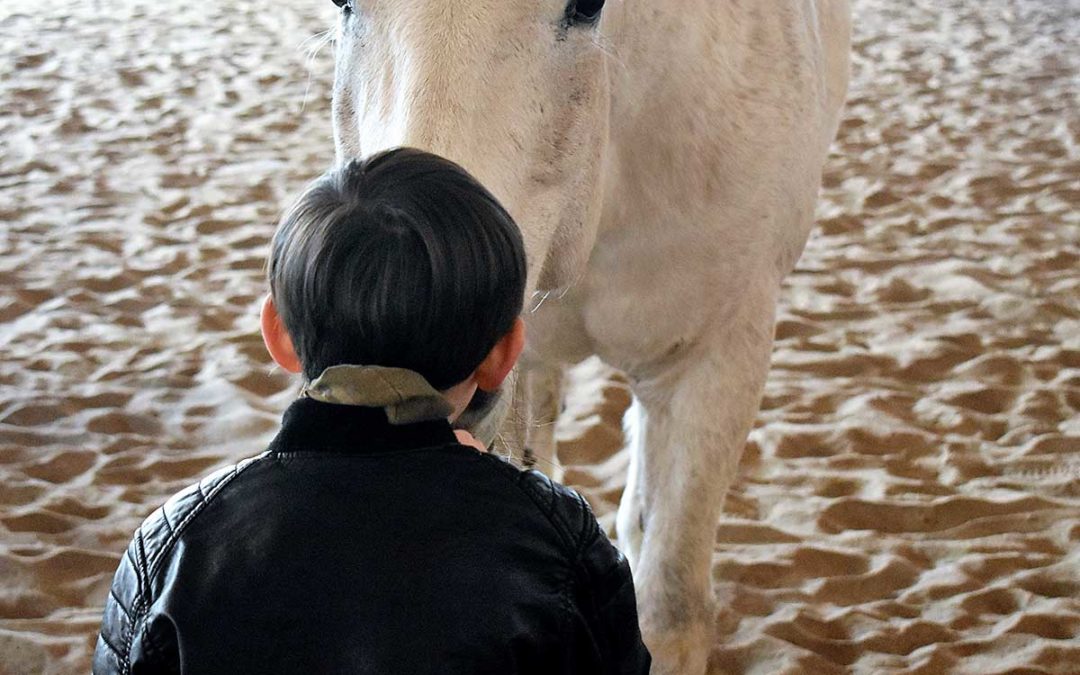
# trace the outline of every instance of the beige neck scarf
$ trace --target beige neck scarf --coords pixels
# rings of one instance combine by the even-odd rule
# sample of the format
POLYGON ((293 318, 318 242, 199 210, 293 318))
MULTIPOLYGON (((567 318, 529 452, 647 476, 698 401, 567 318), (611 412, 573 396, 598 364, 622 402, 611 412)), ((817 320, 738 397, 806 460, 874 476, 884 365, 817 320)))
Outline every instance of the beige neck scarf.
POLYGON ((387 367, 345 364, 333 366, 326 369, 315 379, 305 384, 300 395, 325 403, 384 408, 390 423, 394 425, 403 425, 432 420, 445 419, 455 411, 450 402, 431 386, 423 376, 411 370, 387 367))

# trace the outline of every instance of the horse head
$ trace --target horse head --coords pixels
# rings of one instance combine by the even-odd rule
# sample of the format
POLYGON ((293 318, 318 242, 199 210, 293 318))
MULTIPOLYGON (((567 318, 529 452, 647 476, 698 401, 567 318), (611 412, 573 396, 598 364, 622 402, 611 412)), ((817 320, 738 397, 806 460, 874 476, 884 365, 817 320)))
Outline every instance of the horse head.
POLYGON ((339 161, 398 146, 413 146, 457 161, 487 186, 504 205, 522 229, 529 266, 527 293, 564 287, 580 277, 594 240, 599 219, 610 94, 605 51, 600 34, 604 0, 332 0, 339 8, 333 105, 334 137, 339 161))

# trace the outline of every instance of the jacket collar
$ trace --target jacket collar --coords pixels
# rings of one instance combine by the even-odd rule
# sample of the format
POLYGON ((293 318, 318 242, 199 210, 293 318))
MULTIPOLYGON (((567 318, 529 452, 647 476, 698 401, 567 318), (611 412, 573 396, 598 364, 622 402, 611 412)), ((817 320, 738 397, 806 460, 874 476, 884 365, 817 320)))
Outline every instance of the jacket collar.
POLYGON ((327 403, 304 397, 296 400, 285 411, 282 427, 268 448, 270 454, 305 452, 371 453, 439 446, 458 443, 450 423, 444 419, 422 421, 409 424, 390 424, 385 408, 327 403))

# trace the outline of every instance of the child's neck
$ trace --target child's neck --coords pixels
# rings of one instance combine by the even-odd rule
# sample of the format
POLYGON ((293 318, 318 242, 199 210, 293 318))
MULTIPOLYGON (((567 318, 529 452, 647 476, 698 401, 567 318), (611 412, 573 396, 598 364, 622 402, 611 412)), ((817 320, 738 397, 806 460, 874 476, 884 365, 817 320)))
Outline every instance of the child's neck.
POLYGON ((451 404, 454 408, 454 412, 447 418, 452 423, 463 413, 471 401, 477 390, 477 385, 471 377, 460 383, 440 392, 451 404))

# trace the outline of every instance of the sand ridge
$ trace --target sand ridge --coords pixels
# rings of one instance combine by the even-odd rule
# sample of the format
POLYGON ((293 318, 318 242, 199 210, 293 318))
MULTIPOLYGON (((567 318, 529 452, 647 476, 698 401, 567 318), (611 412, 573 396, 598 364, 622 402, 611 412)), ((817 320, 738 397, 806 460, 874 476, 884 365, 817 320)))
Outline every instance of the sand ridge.
MULTIPOLYGON (((1080 662, 1080 162, 1079 9, 1074 2, 898 3, 855 0, 854 76, 846 115, 827 170, 817 229, 781 300, 773 371, 718 533, 714 569, 720 605, 712 672, 778 673, 889 672, 1068 673, 1080 662)), ((173 492, 215 468, 260 451, 295 391, 293 382, 269 366, 256 331, 267 241, 282 204, 333 158, 329 121, 331 46, 309 61, 300 44, 332 23, 334 8, 320 0, 285 5, 249 0, 194 5, 137 0, 58 7, 8 0, 0 12, 0 170, 0 673, 85 673, 111 575, 134 527, 173 492)), ((568 479, 585 493, 609 528, 626 477, 620 418, 630 395, 618 376, 590 360, 576 368, 559 434, 568 479)))

